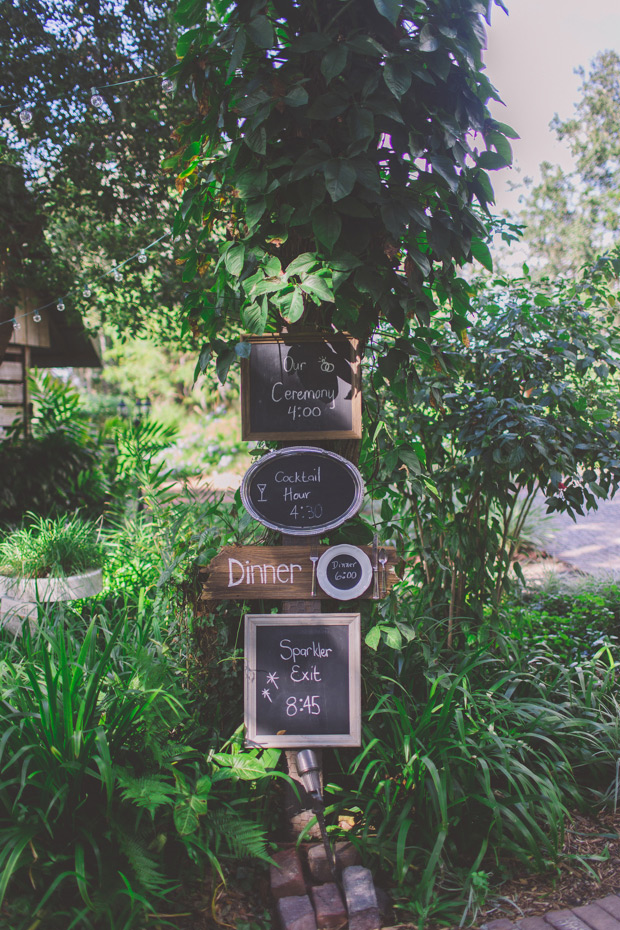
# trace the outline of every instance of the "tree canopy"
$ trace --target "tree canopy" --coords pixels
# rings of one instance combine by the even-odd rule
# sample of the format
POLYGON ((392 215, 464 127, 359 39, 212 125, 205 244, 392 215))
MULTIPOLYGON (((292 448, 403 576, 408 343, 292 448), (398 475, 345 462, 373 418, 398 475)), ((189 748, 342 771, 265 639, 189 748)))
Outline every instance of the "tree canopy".
POLYGON ((181 59, 173 71, 180 87, 187 81, 197 102, 196 116, 179 127, 180 149, 163 164, 177 175, 184 192, 173 230, 180 234, 196 225, 200 231, 196 242, 186 251, 183 278, 191 288, 185 304, 193 328, 204 339, 201 367, 215 350, 222 378, 235 355, 247 351, 234 334, 241 329, 255 333, 291 326, 332 327, 366 337, 383 320, 406 338, 401 347, 403 361, 425 340, 442 304, 455 331, 465 331, 469 289, 457 269, 475 257, 489 267, 485 220, 494 197, 487 172, 511 163, 510 128, 491 118, 485 104, 497 94, 482 71, 486 6, 474 0, 420 2, 416 0, 325 0, 319 3, 288 0, 215 2, 207 8, 198 0, 179 0, 176 19, 189 29, 178 40, 181 59))
POLYGON ((588 75, 583 68, 579 70, 582 80, 580 95, 573 117, 567 119, 553 118, 552 127, 560 140, 566 143, 575 162, 575 169, 571 172, 545 162, 541 167, 543 179, 527 194, 520 218, 525 225, 525 240, 538 267, 548 273, 568 273, 594 261, 598 255, 616 246, 620 238, 620 57, 615 51, 607 50, 599 53, 593 60, 588 75))
MULTIPOLYGON (((68 294, 67 306, 98 307, 98 318, 112 319, 119 329, 135 331, 155 312, 164 314, 179 300, 180 284, 167 243, 149 253, 147 266, 134 262, 122 270, 122 281, 114 280, 113 268, 168 231, 174 209, 166 178, 160 171, 161 158, 171 150, 171 97, 162 91, 162 74, 173 64, 177 30, 167 0, 153 2, 97 0, 81 3, 62 0, 5 0, 0 5, 0 53, 5 64, 0 75, 0 168, 2 184, 0 207, 0 259, 2 266, 2 306, 11 318, 18 288, 26 283, 46 300, 68 294), (85 285, 93 294, 83 298, 85 285)), ((174 106, 176 117, 184 105, 178 101, 174 106)))

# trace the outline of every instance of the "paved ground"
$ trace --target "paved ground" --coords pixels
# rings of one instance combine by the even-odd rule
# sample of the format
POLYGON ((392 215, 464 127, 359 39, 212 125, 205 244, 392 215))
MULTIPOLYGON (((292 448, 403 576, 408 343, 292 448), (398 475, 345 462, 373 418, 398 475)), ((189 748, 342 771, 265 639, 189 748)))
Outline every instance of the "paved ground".
POLYGON ((620 578, 620 495, 613 500, 601 502, 598 510, 577 518, 576 523, 567 515, 554 514, 547 525, 553 535, 545 544, 546 551, 555 558, 587 573, 599 576, 611 576, 620 578))
POLYGON ((490 921, 482 926, 484 930, 528 930, 620 930, 620 895, 609 895, 590 904, 570 909, 552 911, 543 917, 530 917, 513 922, 504 918, 490 921))

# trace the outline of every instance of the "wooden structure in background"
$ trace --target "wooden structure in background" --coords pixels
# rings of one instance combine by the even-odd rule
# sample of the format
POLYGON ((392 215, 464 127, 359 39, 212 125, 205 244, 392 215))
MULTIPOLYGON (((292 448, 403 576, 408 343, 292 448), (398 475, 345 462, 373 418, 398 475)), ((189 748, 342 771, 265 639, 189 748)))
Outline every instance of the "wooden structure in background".
POLYGON ((13 315, 20 325, 18 329, 14 329, 3 359, 0 365, 0 441, 6 428, 19 419, 23 425, 24 432, 28 433, 29 413, 28 386, 28 370, 32 367, 48 368, 53 367, 101 367, 101 361, 93 340, 87 335, 80 317, 66 312, 59 312, 54 305, 40 310, 41 320, 37 324, 33 318, 33 310, 41 304, 40 295, 24 290, 13 315))

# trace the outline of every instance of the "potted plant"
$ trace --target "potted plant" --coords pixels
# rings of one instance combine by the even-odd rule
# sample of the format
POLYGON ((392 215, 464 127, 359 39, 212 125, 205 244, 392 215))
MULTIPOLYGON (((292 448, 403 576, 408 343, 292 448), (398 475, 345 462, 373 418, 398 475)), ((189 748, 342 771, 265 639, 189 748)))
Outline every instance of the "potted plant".
POLYGON ((64 601, 93 596, 102 590, 102 568, 104 553, 96 524, 75 516, 51 519, 27 514, 28 523, 0 539, 0 596, 22 603, 33 604, 40 602, 64 601))

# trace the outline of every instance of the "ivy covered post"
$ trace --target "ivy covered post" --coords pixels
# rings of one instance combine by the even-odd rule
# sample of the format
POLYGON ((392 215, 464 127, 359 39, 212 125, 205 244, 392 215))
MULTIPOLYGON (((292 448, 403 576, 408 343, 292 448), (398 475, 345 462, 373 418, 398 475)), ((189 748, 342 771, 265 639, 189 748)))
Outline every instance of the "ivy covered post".
POLYGON ((216 0, 205 9, 204 0, 179 0, 176 19, 188 29, 178 41, 179 64, 169 72, 180 88, 189 84, 197 105, 195 118, 177 127, 178 149, 163 165, 175 173, 180 202, 173 233, 186 239, 182 279, 189 285, 184 308, 192 332, 203 340, 197 374, 214 358, 222 382, 236 357, 249 358, 252 343, 240 335, 287 332, 346 333, 357 338, 363 354, 379 327, 390 345, 383 359, 389 378, 441 352, 442 329, 447 321, 462 336, 468 324, 469 288, 457 270, 475 257, 489 266, 485 219, 494 194, 486 171, 511 163, 510 129, 491 118, 485 104, 496 95, 481 69, 486 7, 473 0, 216 0))
POLYGON ((178 39, 178 63, 172 70, 179 91, 189 85, 197 104, 195 117, 177 127, 178 150, 164 162, 164 169, 175 172, 181 197, 174 234, 189 233, 182 277, 189 287, 185 307, 192 330, 204 340, 198 368, 204 370, 214 353, 222 380, 235 357, 250 350, 237 339, 240 331, 258 334, 296 325, 350 332, 366 343, 381 321, 392 335, 391 367, 407 366, 437 338, 438 306, 448 307, 451 327, 462 334, 467 326, 468 288, 457 269, 474 258, 489 264, 484 217, 494 196, 487 172, 511 163, 510 128, 491 118, 485 103, 496 94, 482 70, 487 5, 476 0, 216 0, 179 0, 176 18, 188 30, 178 39))

